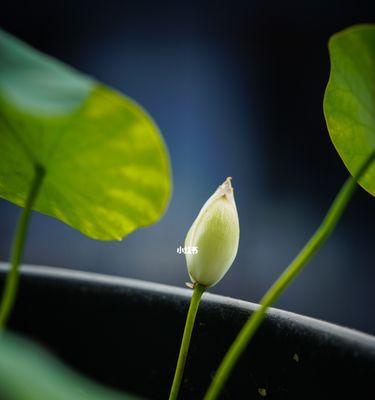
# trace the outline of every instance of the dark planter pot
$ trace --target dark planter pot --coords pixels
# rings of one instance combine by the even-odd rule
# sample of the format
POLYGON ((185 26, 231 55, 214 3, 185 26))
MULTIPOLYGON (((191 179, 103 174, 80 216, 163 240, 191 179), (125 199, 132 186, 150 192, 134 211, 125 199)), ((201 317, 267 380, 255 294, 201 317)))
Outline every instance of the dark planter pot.
MULTIPOLYGON (((19 296, 10 323, 11 328, 42 343, 76 369, 104 384, 151 399, 166 399, 172 378, 191 292, 190 290, 139 281, 44 267, 23 267, 19 296)), ((236 368, 223 393, 222 399, 306 399, 340 399, 351 395, 353 399, 373 399, 375 372, 375 338, 346 328, 272 308, 264 323, 236 368)), ((180 399, 201 399, 214 371, 226 350, 256 305, 246 302, 205 293, 197 318, 180 399)), ((4 281, 5 271, 2 267, 0 279, 4 281)))

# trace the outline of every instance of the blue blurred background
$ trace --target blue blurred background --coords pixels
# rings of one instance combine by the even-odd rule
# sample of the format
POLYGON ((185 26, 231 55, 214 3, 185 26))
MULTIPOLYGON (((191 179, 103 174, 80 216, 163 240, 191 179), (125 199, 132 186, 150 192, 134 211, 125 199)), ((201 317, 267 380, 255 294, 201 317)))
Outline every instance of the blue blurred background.
MULTIPOLYGON (((354 23, 375 21, 375 1, 309 1, 179 1, 46 1, 5 1, 0 14, 0 25, 25 41, 91 75, 136 99, 151 113, 162 131, 170 151, 174 177, 174 193, 167 213, 157 225, 136 231, 122 242, 99 242, 91 240, 54 219, 34 213, 24 259, 26 263, 42 264, 130 277, 182 286, 188 279, 184 258, 175 251, 183 242, 187 231, 205 200, 227 176, 232 176, 241 224, 241 238, 238 256, 227 277, 210 291, 256 302, 306 241, 319 223, 347 174, 329 139, 322 111, 322 99, 329 72, 329 61, 326 43, 331 34, 354 23)), ((360 189, 331 239, 279 301, 277 307, 375 333, 375 290, 375 267, 373 259, 375 200, 360 189)), ((0 260, 7 260, 14 228, 20 209, 4 200, 0 200, 0 260)))

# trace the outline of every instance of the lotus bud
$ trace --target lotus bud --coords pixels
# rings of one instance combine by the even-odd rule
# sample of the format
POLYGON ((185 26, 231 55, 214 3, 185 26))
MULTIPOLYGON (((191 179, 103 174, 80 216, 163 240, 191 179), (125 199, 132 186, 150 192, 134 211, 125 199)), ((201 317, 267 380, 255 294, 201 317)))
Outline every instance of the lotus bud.
POLYGON ((231 178, 229 176, 224 182, 205 203, 188 232, 185 242, 185 248, 197 250, 192 252, 189 251, 185 253, 188 271, 193 284, 199 283, 207 287, 212 286, 219 282, 231 266, 236 256, 239 242, 239 221, 231 183, 231 178))

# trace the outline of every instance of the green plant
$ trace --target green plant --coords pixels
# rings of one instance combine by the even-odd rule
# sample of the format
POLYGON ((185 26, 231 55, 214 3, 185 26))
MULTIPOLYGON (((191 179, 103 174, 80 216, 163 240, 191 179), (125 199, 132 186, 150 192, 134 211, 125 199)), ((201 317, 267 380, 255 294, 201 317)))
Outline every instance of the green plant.
POLYGON ((239 242, 239 221, 230 176, 225 181, 204 204, 196 219, 189 230, 185 242, 185 253, 188 271, 192 284, 193 292, 187 317, 176 368, 169 399, 177 400, 183 375, 190 342, 196 316, 201 298, 205 290, 219 282, 231 266, 236 256, 239 242))
POLYGON ((232 344, 221 363, 204 398, 206 400, 213 400, 218 397, 238 360, 264 319, 268 308, 273 304, 307 263, 325 242, 336 226, 355 191, 357 182, 375 196, 375 116, 375 25, 357 25, 332 36, 329 42, 329 47, 331 62, 331 72, 324 99, 324 113, 331 138, 337 150, 352 176, 348 178, 336 197, 326 216, 317 230, 297 256, 267 292, 260 302, 260 307, 253 313, 232 344))
MULTIPOLYGON (((90 237, 103 240, 120 239, 135 229, 155 222, 163 213, 170 195, 170 171, 167 153, 161 137, 151 119, 138 105, 110 89, 56 61, 37 52, 6 33, 0 31, 0 157, 0 196, 23 207, 12 249, 11 264, 0 309, 0 329, 5 327, 17 292, 18 272, 31 211, 36 210, 59 219, 90 237)), ((266 316, 266 312, 330 236, 355 192, 358 183, 371 194, 375 194, 375 27, 371 25, 358 25, 334 35, 329 42, 331 73, 324 99, 324 112, 331 139, 352 176, 347 179, 315 233, 262 299, 260 306, 250 317, 227 352, 205 396, 206 400, 217 399, 236 363, 266 316)), ((218 208, 217 197, 209 199, 189 231, 185 245, 201 247, 201 258, 187 257, 187 263, 194 290, 188 313, 170 399, 177 399, 195 318, 202 295, 206 289, 220 280, 232 263, 237 251, 239 233, 237 212, 226 203, 218 208)), ((128 398, 102 388, 78 376, 26 341, 3 332, 0 342, 0 391, 11 400, 31 399, 24 387, 34 386, 33 398, 88 399, 122 399, 128 398)))
POLYGON ((0 329, 5 327, 16 296, 18 280, 18 268, 22 255, 31 209, 54 217, 94 239, 107 240, 119 240, 139 227, 150 225, 159 219, 167 206, 171 189, 170 167, 167 151, 162 138, 155 124, 141 107, 128 98, 48 56, 42 54, 5 32, 0 30, 0 197, 24 207, 16 232, 11 257, 11 266, 0 308, 0 329))
POLYGON ((54 357, 37 345, 24 338, 6 332, 2 334, 0 342, 0 392, 2 400, 108 400, 135 400, 136 398, 132 396, 119 393, 96 384, 69 369, 54 357))
MULTIPOLYGON (((329 42, 329 48, 331 64, 331 71, 324 98, 324 114, 331 139, 336 149, 350 173, 354 176, 356 172, 375 149, 375 25, 358 25, 333 35, 329 42)), ((371 194, 375 196, 375 163, 368 169, 358 181, 361 186, 371 194)))

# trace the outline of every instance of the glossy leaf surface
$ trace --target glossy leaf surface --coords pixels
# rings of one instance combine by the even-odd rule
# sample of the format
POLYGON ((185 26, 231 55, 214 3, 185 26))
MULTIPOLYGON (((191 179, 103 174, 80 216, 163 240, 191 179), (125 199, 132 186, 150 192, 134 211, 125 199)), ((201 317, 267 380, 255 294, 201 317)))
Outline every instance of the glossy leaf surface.
MULTIPOLYGON (((357 25, 333 35, 329 42, 329 48, 331 64, 331 72, 324 99, 324 112, 329 132, 334 145, 349 171, 353 176, 359 168, 375 149, 375 25, 357 25)), ((375 195, 375 165, 372 165, 359 182, 370 194, 375 195)))
POLYGON ((170 166, 166 147, 154 122, 140 106, 128 98, 48 56, 44 55, 6 33, 0 30, 0 196, 23 207, 28 193, 36 165, 43 166, 46 174, 34 209, 58 219, 92 238, 105 240, 120 239, 139 227, 150 225, 159 219, 167 207, 171 190, 170 166))

